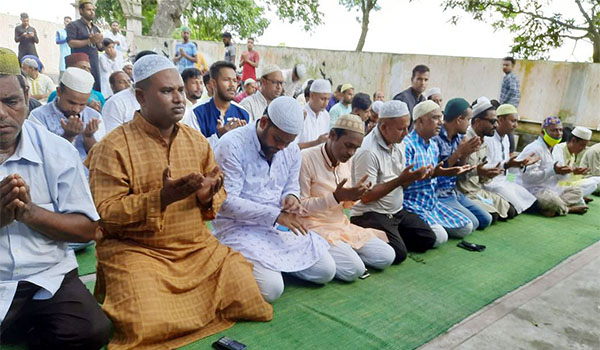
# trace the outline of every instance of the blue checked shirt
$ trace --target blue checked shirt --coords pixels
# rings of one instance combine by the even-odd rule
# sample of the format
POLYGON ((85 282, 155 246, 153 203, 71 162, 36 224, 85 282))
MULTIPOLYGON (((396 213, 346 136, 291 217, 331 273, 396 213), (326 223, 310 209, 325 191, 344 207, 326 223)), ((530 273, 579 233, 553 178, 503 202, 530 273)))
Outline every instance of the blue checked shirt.
MULTIPOLYGON (((455 135, 452 140, 448 140, 448 135, 444 125, 442 126, 439 135, 431 139, 431 141, 437 144, 439 150, 438 163, 443 162, 445 167, 448 166, 447 162, 449 157, 456 151, 464 136, 460 134, 455 135)), ((437 178, 437 186, 436 190, 439 197, 447 197, 455 194, 457 176, 450 177, 442 176, 437 178)))
MULTIPOLYGON (((438 178, 429 178, 424 180, 414 182, 404 190, 404 207, 411 212, 416 214, 430 225, 440 225, 445 228, 459 228, 465 226, 471 222, 466 216, 458 211, 446 206, 439 201, 436 192, 438 178)), ((428 143, 413 130, 405 139, 406 149, 406 165, 414 164, 414 169, 429 165, 437 166, 440 152, 436 142, 430 142, 428 143)))
POLYGON ((520 84, 515 74, 511 72, 505 75, 503 79, 499 101, 500 104, 511 104, 517 108, 520 100, 520 84))

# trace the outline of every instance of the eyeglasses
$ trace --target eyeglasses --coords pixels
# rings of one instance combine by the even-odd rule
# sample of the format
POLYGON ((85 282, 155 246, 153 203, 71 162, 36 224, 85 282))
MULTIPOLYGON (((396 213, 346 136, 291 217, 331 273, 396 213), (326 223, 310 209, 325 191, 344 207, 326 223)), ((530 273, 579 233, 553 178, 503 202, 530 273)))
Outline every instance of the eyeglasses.
POLYGON ((280 81, 268 79, 269 78, 263 78, 273 84, 281 86, 283 86, 284 82, 285 81, 280 81))
POLYGON ((480 119, 488 121, 491 124, 493 125, 498 123, 498 119, 492 119, 482 118, 480 119))

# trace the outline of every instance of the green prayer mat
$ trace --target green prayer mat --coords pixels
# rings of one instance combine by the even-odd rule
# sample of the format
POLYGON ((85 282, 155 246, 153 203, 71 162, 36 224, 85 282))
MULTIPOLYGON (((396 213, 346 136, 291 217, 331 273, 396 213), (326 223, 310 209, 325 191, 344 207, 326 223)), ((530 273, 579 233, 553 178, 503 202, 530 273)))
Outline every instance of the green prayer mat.
POLYGON ((80 276, 91 274, 96 272, 96 261, 95 244, 75 253, 79 267, 78 268, 78 272, 80 276))
MULTIPOLYGON (((286 277, 286 289, 281 298, 274 303, 274 319, 267 323, 239 322, 233 328, 183 347, 186 350, 208 350, 216 339, 224 335, 235 339, 247 345, 249 349, 413 349, 429 341, 486 305, 544 273, 575 253, 600 240, 600 202, 597 198, 590 206, 589 214, 550 218, 545 218, 537 215, 523 214, 507 223, 499 222, 483 231, 479 231, 465 238, 470 242, 487 245, 485 252, 471 252, 455 247, 459 240, 450 240, 442 246, 422 254, 410 254, 407 260, 382 272, 371 271, 371 277, 351 283, 331 282, 325 286, 319 286, 286 277)), ((1 347, 8 349, 25 349, 22 347, 1 347)), ((93 289, 93 282, 85 285, 93 289)))
POLYGON ((485 252, 471 252, 455 247, 459 240, 450 240, 442 246, 422 254, 411 254, 407 260, 382 272, 371 272, 371 277, 348 284, 336 281, 322 287, 303 283, 294 279, 286 279, 286 289, 281 298, 274 303, 274 319, 268 323, 240 322, 230 329, 181 348, 187 350, 211 349, 210 344, 224 335, 244 343, 251 349, 413 349, 429 341, 488 304, 549 270, 571 255, 600 240, 599 202, 597 198, 590 206, 589 214, 552 218, 523 214, 507 223, 499 222, 484 231, 478 231, 465 239, 470 242, 487 245, 485 252))

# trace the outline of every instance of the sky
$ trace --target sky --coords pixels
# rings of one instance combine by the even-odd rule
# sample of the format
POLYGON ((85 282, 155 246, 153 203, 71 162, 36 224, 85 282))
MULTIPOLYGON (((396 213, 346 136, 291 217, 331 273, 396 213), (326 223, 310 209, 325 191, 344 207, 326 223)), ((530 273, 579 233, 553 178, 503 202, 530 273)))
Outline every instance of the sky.
MULTIPOLYGON (((371 13, 369 30, 363 51, 439 55, 501 58, 509 53, 512 40, 511 34, 507 31, 494 31, 491 25, 473 20, 469 15, 458 10, 443 12, 439 0, 378 0, 382 10, 371 13), (457 26, 448 22, 454 13, 462 16, 457 26)), ((358 12, 351 13, 338 4, 338 0, 320 0, 321 10, 324 14, 323 23, 311 32, 305 32, 300 24, 290 24, 280 21, 273 12, 266 15, 272 22, 263 35, 257 38, 256 43, 260 45, 280 45, 323 49, 346 50, 354 51, 362 28, 356 20, 358 12)), ((70 4, 74 0, 34 0, 14 1, 2 0, 1 12, 17 15, 24 11, 28 12, 31 18, 62 23, 63 15, 74 15, 74 9, 70 4)), ((563 46, 550 52, 550 59, 556 61, 589 61, 592 54, 592 44, 580 41, 576 44, 571 40, 566 40, 563 46)), ((578 15, 578 9, 573 0, 552 0, 552 10, 573 15, 578 15)))

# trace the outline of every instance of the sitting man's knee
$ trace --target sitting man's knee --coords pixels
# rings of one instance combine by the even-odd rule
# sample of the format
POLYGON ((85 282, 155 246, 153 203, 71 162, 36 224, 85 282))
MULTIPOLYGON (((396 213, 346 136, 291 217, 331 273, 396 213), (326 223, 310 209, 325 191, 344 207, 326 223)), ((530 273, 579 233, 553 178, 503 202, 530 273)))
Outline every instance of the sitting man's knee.
POLYGON ((266 282, 259 283, 259 288, 261 293, 263 297, 267 302, 271 303, 278 299, 282 294, 284 290, 284 283, 282 278, 277 280, 273 280, 266 282))

